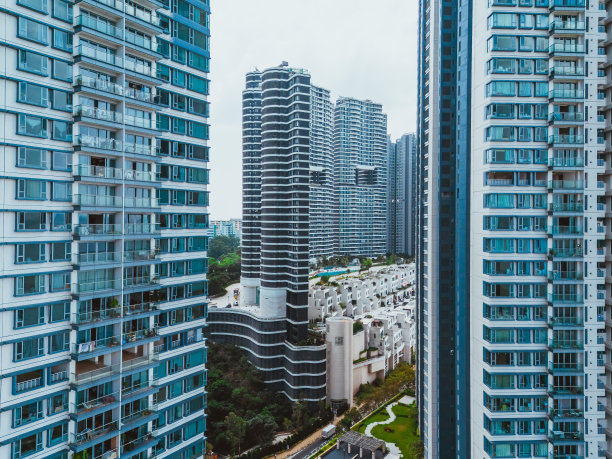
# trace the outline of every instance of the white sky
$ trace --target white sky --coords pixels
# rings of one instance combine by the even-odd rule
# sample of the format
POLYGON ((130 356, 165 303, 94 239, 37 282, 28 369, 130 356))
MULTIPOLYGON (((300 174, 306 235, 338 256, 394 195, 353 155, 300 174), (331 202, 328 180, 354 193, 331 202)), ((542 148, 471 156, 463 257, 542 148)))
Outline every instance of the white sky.
POLYGON ((331 90, 333 100, 340 95, 372 100, 383 105, 383 109, 388 116, 388 130, 393 139, 416 129, 418 0, 211 0, 211 119, 211 163, 211 219, 224 219, 241 216, 241 98, 245 73, 257 67, 261 70, 288 61, 291 66, 309 69, 313 83, 331 90))

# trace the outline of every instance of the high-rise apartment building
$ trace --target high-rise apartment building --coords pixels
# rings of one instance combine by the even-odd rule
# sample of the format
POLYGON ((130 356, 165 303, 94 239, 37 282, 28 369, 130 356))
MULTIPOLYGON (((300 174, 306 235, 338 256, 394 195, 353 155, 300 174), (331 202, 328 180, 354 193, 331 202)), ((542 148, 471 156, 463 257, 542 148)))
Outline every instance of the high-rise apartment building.
POLYGON ((2 63, 0 108, 2 208, 0 257, 2 261, 0 291, 2 326, 0 373, 0 457, 86 458, 191 458, 201 456, 205 447, 206 355, 203 333, 207 315, 208 123, 209 6, 207 2, 140 0, 119 1, 7 0, 2 11, 2 63))
POLYGON ((208 333, 213 340, 232 343, 246 350, 252 363, 262 371, 265 380, 294 400, 305 399, 313 401, 325 398, 326 364, 326 351, 323 339, 318 340, 308 332, 309 252, 310 229, 309 225, 311 168, 310 159, 312 103, 314 90, 310 82, 310 76, 305 70, 292 68, 284 62, 281 66, 247 74, 246 89, 243 93, 243 158, 245 193, 243 200, 243 256, 248 258, 242 267, 241 280, 242 290, 241 305, 230 308, 210 308, 208 333))
POLYGON ((415 252, 415 239, 416 223, 415 219, 416 199, 416 134, 408 134, 403 136, 395 142, 388 141, 387 164, 387 177, 386 181, 387 193, 387 252, 397 254, 413 256, 415 252))
POLYGON ((343 255, 354 255, 373 256, 385 254, 387 250, 386 240, 387 228, 386 222, 387 136, 387 119, 380 104, 349 98, 342 97, 337 100, 334 113, 334 151, 335 159, 334 178, 336 190, 337 209, 337 253, 343 255))
POLYGON ((242 228, 242 220, 238 218, 233 218, 228 220, 211 220, 209 224, 211 230, 210 235, 211 237, 222 236, 230 237, 233 236, 241 240, 242 228))
POLYGON ((330 257, 334 255, 334 241, 336 214, 334 186, 333 115, 333 105, 331 101, 329 90, 311 85, 310 148, 310 210, 309 214, 310 234, 310 259, 317 259, 323 257, 330 257))
POLYGON ((449 434, 457 447, 451 457, 609 457, 610 380, 606 307, 609 290, 610 267, 606 260, 610 230, 606 219, 609 159, 608 105, 608 15, 604 3, 591 0, 496 0, 489 2, 453 1, 421 1, 420 61, 419 184, 424 203, 420 206, 419 277, 420 335, 418 397, 424 409, 420 421, 428 457, 447 457, 449 434), (441 389, 448 374, 454 375, 454 404, 449 408, 442 400, 447 394, 441 389), (449 419, 456 424, 443 429, 441 424, 449 419), (443 298, 443 288, 450 288, 450 299, 443 298), (449 331, 451 340, 440 343, 449 331), (443 273, 450 265, 455 274, 443 273), (441 222, 446 214, 453 219, 441 222))

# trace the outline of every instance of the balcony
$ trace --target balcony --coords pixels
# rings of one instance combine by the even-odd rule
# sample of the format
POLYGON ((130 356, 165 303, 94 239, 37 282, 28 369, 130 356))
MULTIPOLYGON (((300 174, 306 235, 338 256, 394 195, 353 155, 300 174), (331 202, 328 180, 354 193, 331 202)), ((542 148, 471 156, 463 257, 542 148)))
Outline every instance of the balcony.
POLYGON ((115 54, 98 49, 84 44, 76 45, 75 51, 77 56, 83 56, 94 60, 100 62, 120 67, 122 66, 123 60, 115 54))
POLYGON ((549 210, 553 212, 580 212, 580 213, 584 211, 584 207, 582 203, 551 203, 549 206, 549 210))
POLYGON ((141 314, 157 310, 157 305, 152 302, 145 302, 147 303, 131 304, 124 306, 123 310, 124 316, 128 316, 132 315, 141 314))
POLYGON ((136 287, 156 285, 160 282, 157 278, 148 276, 137 276, 133 277, 129 276, 124 278, 124 287, 136 287))
POLYGON ((554 89, 550 91, 549 96, 550 99, 584 99, 584 91, 577 89, 554 89))
POLYGON ((110 122, 121 123, 122 121, 122 114, 115 111, 96 108, 97 107, 78 105, 74 107, 74 115, 110 122))
POLYGON ((85 324, 120 318, 120 308, 116 307, 117 308, 112 308, 104 309, 96 311, 89 311, 78 313, 72 314, 72 323, 77 325, 81 324, 85 324))
POLYGON ((150 156, 157 156, 157 147, 152 145, 139 144, 133 143, 125 143, 125 153, 131 153, 150 156))
POLYGON ((550 254, 554 259, 555 257, 562 258, 579 258, 583 256, 583 249, 578 247, 574 248, 556 248, 550 249, 550 254))
POLYGON ((79 282, 75 285, 75 289, 76 293, 86 293, 117 290, 122 286, 120 280, 95 280, 97 281, 85 282, 79 282))
POLYGON ((91 16, 87 15, 79 15, 75 20, 75 26, 83 26, 101 33, 107 35, 117 38, 122 39, 122 31, 108 22, 99 20, 91 16))
POLYGON ((110 366, 98 364, 91 361, 81 361, 76 363, 76 370, 72 377, 72 382, 76 385, 90 384, 98 380, 118 374, 119 370, 120 370, 119 365, 114 365, 110 366))
POLYGON ((555 280, 562 281, 583 280, 583 274, 575 271, 548 271, 548 279, 555 281, 555 280))
POLYGON ((152 103, 154 102, 154 96, 152 92, 148 91, 137 90, 127 87, 129 88, 125 88, 124 95, 128 98, 141 101, 143 102, 152 103))
POLYGON ((119 0, 95 0, 95 2, 105 5, 116 10, 121 13, 125 13, 130 16, 140 19, 140 20, 158 27, 160 26, 160 19, 156 16, 144 10, 135 8, 133 5, 126 2, 125 3, 119 0))
POLYGON ((122 235, 122 224, 79 224, 74 226, 74 234, 80 236, 108 235, 122 235))
POLYGON ((552 43, 549 48, 549 52, 552 54, 584 54, 585 50, 584 44, 576 43, 552 43))
POLYGON ((583 325, 583 319, 579 317, 551 317, 549 320, 549 324, 552 326, 579 326, 583 325))
POLYGON ((123 351, 122 356, 122 367, 123 371, 129 371, 153 365, 158 362, 158 357, 157 353, 146 355, 137 355, 127 351, 123 351))
POLYGON ((84 430, 81 432, 74 434, 70 434, 70 438, 69 442, 74 446, 77 446, 93 440, 106 434, 116 431, 118 432, 118 425, 117 421, 113 421, 104 425, 84 430))
POLYGON ((112 138, 98 137, 82 135, 79 134, 75 140, 76 145, 83 147, 89 148, 93 148, 112 151, 122 151, 122 142, 112 138))
POLYGON ((148 339, 158 337, 158 331, 157 327, 152 329, 144 329, 138 330, 131 332, 125 332, 122 336, 123 344, 132 343, 148 339))
POLYGON ((109 337, 100 339, 89 341, 81 343, 76 343, 72 345, 72 354, 80 356, 94 352, 99 349, 108 349, 116 347, 119 345, 117 338, 113 337, 109 337))
POLYGON ((75 86, 84 86, 90 88, 117 95, 123 95, 124 91, 121 85, 111 82, 106 79, 98 79, 87 76, 81 75, 77 75, 75 79, 75 86))
POLYGON ((153 128, 152 121, 150 118, 146 118, 130 116, 126 115, 125 120, 125 124, 127 125, 145 129, 151 129, 153 128))
POLYGON ((581 135, 550 135, 549 138, 549 144, 556 144, 577 145, 584 145, 584 137, 581 135))
POLYGON ((139 62, 136 62, 132 60, 126 59, 125 62, 125 69, 133 72, 151 77, 155 77, 156 73, 152 66, 145 65, 139 62))
POLYGON ((74 194, 73 197, 73 204, 83 206, 108 207, 121 207, 121 197, 117 196, 97 194, 96 195, 82 194, 74 194))
POLYGON ((43 381, 42 377, 37 377, 39 378, 35 378, 21 382, 16 383, 15 388, 15 390, 17 393, 25 391, 34 389, 40 387, 42 387, 42 383, 43 381))
POLYGON ((549 363, 548 366, 549 371, 555 373, 578 373, 583 372, 584 368, 582 364, 578 363, 570 364, 560 363, 554 364, 556 363, 549 363))
POLYGON ((560 11, 567 10, 567 11, 584 10, 585 8, 585 0, 550 0, 550 8, 556 11, 560 11))
POLYGON ((549 121, 554 122, 566 122, 571 123, 584 122, 584 114, 580 112, 554 112, 549 115, 549 121))
POLYGON ((548 161, 548 165, 551 167, 584 167, 584 161, 582 157, 561 157, 559 158, 550 158, 548 161))
POLYGON ((549 347, 553 349, 566 350, 578 350, 583 349, 584 343, 577 340, 549 340, 549 347))
POLYGON ((554 442, 561 441, 582 441, 584 437, 583 432, 572 432, 554 431, 549 432, 549 439, 554 442))
POLYGON ((551 234, 556 235, 582 235, 583 231, 582 227, 578 226, 566 226, 554 225, 551 230, 551 234))
POLYGON ((71 411, 80 415, 85 415, 89 412, 96 408, 117 402, 119 399, 119 392, 114 392, 99 397, 94 399, 87 400, 77 404, 71 402, 71 411))
POLYGON ((78 265, 104 264, 113 263, 117 263, 121 262, 121 253, 117 251, 118 252, 103 252, 81 253, 73 255, 73 264, 78 265))
POLYGON ((551 294, 548 294, 548 301, 552 303, 582 303, 583 299, 582 295, 577 293, 555 293, 551 294))
POLYGON ((568 32, 577 31, 585 31, 585 21, 573 21, 565 20, 567 21, 557 19, 551 22, 549 27, 551 31, 570 31, 568 32))

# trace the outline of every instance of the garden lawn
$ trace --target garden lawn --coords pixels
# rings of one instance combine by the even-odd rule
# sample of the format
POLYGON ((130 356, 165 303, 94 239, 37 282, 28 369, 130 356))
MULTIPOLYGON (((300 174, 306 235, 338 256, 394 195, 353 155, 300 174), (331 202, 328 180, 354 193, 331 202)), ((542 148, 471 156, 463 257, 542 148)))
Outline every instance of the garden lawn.
POLYGON ((417 458, 420 444, 420 440, 417 434, 417 410, 415 403, 409 406, 399 404, 392 408, 397 417, 393 423, 375 426, 372 430, 373 436, 386 442, 395 443, 400 449, 404 458, 409 459, 417 458), (393 430, 391 432, 385 430, 385 429, 393 430))
POLYGON ((359 424, 356 429, 359 433, 364 434, 367 426, 375 422, 380 422, 389 419, 389 417, 385 407, 381 408, 375 413, 371 415, 359 424))

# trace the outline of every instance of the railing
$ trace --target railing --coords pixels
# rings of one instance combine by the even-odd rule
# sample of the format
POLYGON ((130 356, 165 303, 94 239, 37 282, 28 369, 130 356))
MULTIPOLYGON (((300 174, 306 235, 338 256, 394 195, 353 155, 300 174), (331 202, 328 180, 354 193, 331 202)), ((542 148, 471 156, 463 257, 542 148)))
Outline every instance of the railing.
POLYGON ((557 340, 549 340, 549 347, 556 349, 583 349, 584 345, 583 343, 577 340, 563 340, 565 341, 557 340))
POLYGON ((117 112, 111 110, 101 109, 95 107, 80 105, 74 106, 74 116, 83 116, 100 120, 112 122, 116 122, 120 123, 122 119, 121 113, 117 112))
POLYGON ((153 92, 148 91, 136 90, 133 88, 126 87, 125 90, 125 96, 129 98, 138 100, 146 102, 152 102, 154 98, 153 92))
POLYGON ((135 261, 150 260, 154 259, 156 255, 156 251, 147 249, 142 250, 124 251, 124 261, 135 261))
POLYGON ((121 262, 121 252, 95 252, 93 253, 80 253, 74 255, 74 264, 83 264, 104 263, 121 262))
POLYGON ((118 372, 119 370, 119 365, 114 365, 110 366, 106 366, 85 372, 81 373, 73 373, 72 377, 75 384, 79 384, 90 383, 98 379, 106 377, 118 372))
POLYGON ((78 433, 70 434, 70 443, 75 444, 81 444, 91 440, 108 432, 118 430, 118 425, 117 421, 112 421, 104 425, 87 430, 78 433))
POLYGON ((157 44, 153 42, 151 38, 142 36, 126 30, 125 35, 125 41, 131 44, 150 50, 157 51, 157 44))
POLYGON ((585 0, 550 0, 550 7, 555 8, 562 7, 577 8, 581 8, 585 7, 585 0))
POLYGON ((128 125, 142 128, 151 129, 152 127, 152 121, 150 118, 146 118, 131 116, 127 116, 126 114, 125 120, 125 124, 128 125))
POLYGON ((79 194, 75 194, 73 200, 73 204, 77 205, 90 206, 117 207, 121 207, 121 197, 117 196, 105 195, 97 195, 79 194))
POLYGON ((158 282, 156 278, 152 278, 149 276, 137 276, 133 277, 129 276, 124 278, 124 286, 129 287, 144 286, 146 285, 157 284, 158 282))
POLYGON ((584 208, 583 203, 551 203, 549 207, 550 211, 563 212, 583 212, 584 208))
POLYGON ((583 439, 584 437, 583 433, 579 432, 572 432, 554 431, 550 431, 549 435, 549 439, 554 441, 559 440, 573 440, 578 441, 583 439))
POLYGON ((513 184, 513 180, 511 179, 487 179, 486 184, 486 185, 491 186, 508 186, 513 184))
POLYGON ((127 423, 131 421, 139 418, 148 416, 154 413, 154 411, 153 407, 150 407, 131 413, 128 415, 124 416, 121 418, 122 424, 127 423))
POLYGON ((552 409, 549 414, 553 417, 565 417, 576 418, 583 417, 584 413, 584 411, 579 409, 552 409))
POLYGON ((548 272, 548 278, 552 280, 579 280, 583 279, 583 274, 575 271, 557 271, 553 270, 548 272))
POLYGON ((116 151, 120 151, 122 147, 122 142, 115 139, 99 137, 87 136, 79 134, 76 138, 76 144, 82 146, 86 147, 102 149, 116 151))
POLYGON ((583 365, 578 363, 570 364, 561 364, 549 363, 549 371, 554 372, 582 372, 584 367, 583 365))
POLYGON ((115 346, 119 344, 115 337, 109 337, 107 338, 103 338, 98 340, 90 341, 82 343, 77 343, 73 344, 73 353, 78 355, 79 354, 84 354, 92 352, 99 348, 107 348, 115 346))
POLYGON ((549 138, 549 143, 552 144, 584 144, 584 137, 581 135, 550 135, 549 138))
POLYGON ((109 92, 118 95, 123 95, 123 89, 120 85, 116 84, 104 79, 98 79, 87 76, 81 75, 77 75, 75 79, 76 85, 80 85, 88 87, 94 89, 100 90, 104 92, 109 92))
POLYGON ((19 392, 36 388, 42 386, 42 377, 38 377, 40 378, 36 378, 29 380, 17 383, 16 384, 15 389, 16 387, 16 392, 19 392))
POLYGON ((99 235, 120 235, 122 232, 122 224, 79 224, 74 226, 74 233, 80 236, 99 235))
POLYGON ((132 304, 124 306, 123 311, 124 316, 127 316, 151 311, 156 309, 156 303, 148 302, 146 303, 132 304))
POLYGON ((71 404, 73 412, 77 412, 79 410, 88 410, 94 408, 98 406, 107 404, 112 403, 118 400, 118 392, 114 392, 109 394, 108 394, 76 404, 73 403, 71 404))
POLYGON ((563 121, 580 122, 584 121, 584 114, 580 112, 554 112, 550 114, 549 119, 551 121, 563 121))
MULTIPOLYGON (((137 448, 141 444, 147 442, 153 438, 150 432, 141 437, 130 441, 121 445, 121 453, 123 454, 128 453, 132 451, 137 448)), ((154 411, 151 409, 147 409, 152 413, 154 411)), ((124 417, 121 421, 126 422, 124 417)))
POLYGON ((144 366, 146 366, 158 360, 157 356, 153 354, 148 355, 127 360, 122 361, 122 367, 123 371, 128 371, 144 366))
POLYGON ((150 197, 124 197, 124 203, 125 207, 158 207, 157 198, 150 197))
POLYGON ((158 330, 155 328, 151 329, 144 329, 131 332, 124 332, 122 338, 124 343, 128 343, 138 341, 147 338, 152 338, 158 336, 158 330))
POLYGON ((550 75, 554 77, 557 76, 567 76, 572 77, 583 76, 585 75, 584 68, 579 67, 559 66, 554 66, 550 68, 550 75))
POLYGON ((550 47, 550 52, 567 53, 584 53, 585 48, 584 44, 576 43, 553 43, 550 47))
POLYGON ((584 91, 576 89, 554 89, 550 91, 549 96, 551 98, 558 98, 579 99, 584 99, 584 91))
POLYGON ((582 227, 578 226, 566 226, 554 225, 551 232, 554 235, 571 234, 575 235, 579 235, 583 234, 583 232, 582 227))
POLYGON ((75 25, 82 25, 89 28, 93 29, 104 34, 112 36, 118 38, 122 38, 122 31, 115 26, 106 21, 102 21, 94 18, 88 15, 80 15, 75 18, 75 25))
POLYGON ((568 249, 562 248, 554 248, 550 250, 550 254, 554 257, 583 257, 583 252, 582 248, 566 248, 568 249))
POLYGON ((65 369, 64 371, 60 371, 56 373, 51 373, 50 378, 51 382, 53 383, 62 381, 68 379, 68 373, 65 369))
POLYGON ((97 280, 99 281, 83 282, 77 282, 76 287, 77 293, 91 292, 98 291, 111 290, 115 290, 119 289, 121 285, 119 280, 97 280))
POLYGON ((552 317, 548 320, 551 325, 581 325, 584 323, 583 322, 582 318, 574 317, 552 317))
POLYGON ((133 153, 151 156, 157 156, 157 147, 152 145, 148 145, 132 143, 126 143, 124 151, 128 153, 133 153))
POLYGON ((148 223, 127 223, 124 227, 125 234, 153 234, 159 232, 160 228, 158 224, 148 223))
POLYGON ((76 48, 76 54, 85 56, 101 62, 121 67, 122 63, 122 59, 116 55, 84 44, 79 44, 76 48))
POLYGON ((125 62, 125 69, 128 70, 145 75, 150 76, 154 75, 155 73, 152 66, 149 66, 132 60, 126 59, 125 62))
POLYGON ((555 20, 550 23, 550 30, 570 30, 585 31, 585 21, 571 21, 555 20))
POLYGON ((113 168, 101 166, 79 165, 73 169, 73 175, 85 177, 95 177, 100 178, 115 179, 119 180, 123 179, 127 180, 150 181, 156 180, 155 173, 148 171, 139 171, 137 170, 113 168))
POLYGON ((558 293, 548 294, 548 302, 582 302, 583 300, 582 295, 575 293, 570 293, 562 294, 558 293))
POLYGON ((116 318, 120 317, 120 309, 117 307, 113 308, 110 308, 97 311, 90 311, 79 313, 74 313, 72 319, 73 323, 78 324, 94 322, 109 319, 116 318))
POLYGON ((549 166, 554 167, 580 167, 584 166, 584 162, 583 158, 579 157, 568 157, 564 158, 550 158, 548 162, 549 166))

